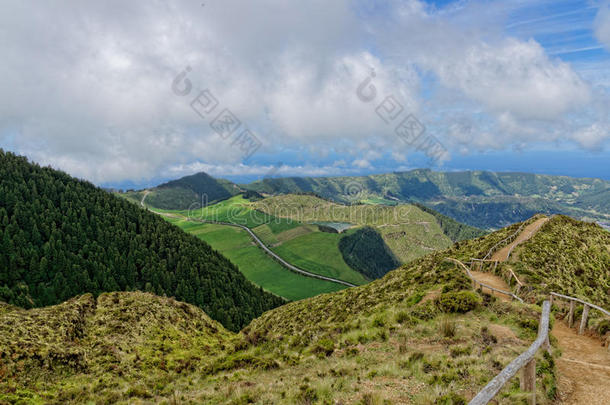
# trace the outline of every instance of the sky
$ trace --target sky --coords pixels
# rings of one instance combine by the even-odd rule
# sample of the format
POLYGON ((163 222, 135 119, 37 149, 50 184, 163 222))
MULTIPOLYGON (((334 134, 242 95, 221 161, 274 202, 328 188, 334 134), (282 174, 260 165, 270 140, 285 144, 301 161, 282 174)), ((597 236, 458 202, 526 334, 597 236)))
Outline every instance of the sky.
POLYGON ((295 1, 291 0, 115 1, 105 2, 4 0, 0 2, 0 147, 103 186, 140 188, 200 171, 242 182, 268 177, 353 175, 414 169, 522 171, 610 179, 610 15, 608 1, 518 0, 508 1, 332 0, 295 1))

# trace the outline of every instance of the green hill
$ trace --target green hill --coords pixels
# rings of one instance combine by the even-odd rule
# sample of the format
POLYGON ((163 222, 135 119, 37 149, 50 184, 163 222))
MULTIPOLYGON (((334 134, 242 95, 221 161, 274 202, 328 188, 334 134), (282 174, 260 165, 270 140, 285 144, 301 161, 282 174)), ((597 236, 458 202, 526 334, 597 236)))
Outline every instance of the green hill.
POLYGON ((458 221, 484 229, 497 228, 526 219, 539 212, 550 214, 565 214, 581 219, 607 221, 610 217, 610 183, 599 179, 575 178, 525 173, 499 173, 483 171, 461 172, 435 172, 425 169, 419 169, 406 172, 354 177, 286 178, 264 179, 241 187, 267 194, 311 193, 340 202, 372 201, 380 203, 395 204, 399 202, 419 202, 458 221))
MULTIPOLYGON (((283 305, 255 319, 239 333, 231 333, 209 318, 197 307, 143 293, 105 293, 96 298, 86 295, 54 307, 26 310, 0 304, 0 354, 3 360, 0 376, 0 402, 81 403, 93 402, 122 403, 201 403, 212 404, 291 403, 301 404, 346 403, 381 404, 385 403, 464 404, 519 353, 523 352, 536 337, 542 294, 565 286, 546 284, 548 270, 562 265, 561 280, 582 276, 582 293, 601 299, 606 292, 608 241, 596 226, 555 216, 530 240, 515 250, 515 259, 507 264, 529 263, 540 281, 533 296, 528 296, 525 303, 505 302, 473 289, 464 271, 444 258, 466 259, 483 256, 491 247, 521 227, 517 223, 481 238, 455 243, 451 248, 424 256, 368 284, 283 305), (554 257, 564 252, 559 263, 533 263, 541 246, 555 244, 554 257), (578 269, 591 259, 591 268, 578 275, 578 269)), ((560 352, 554 348, 550 354, 539 352, 536 364, 537 404, 551 404, 557 400, 557 371, 554 364, 560 352)), ((519 378, 514 378, 499 394, 498 403, 524 403, 526 396, 519 388, 519 378)), ((561 316, 561 311, 554 307, 554 314, 561 316)))
MULTIPOLYGON (((146 197, 146 203, 155 208, 175 210, 181 210, 200 207, 207 204, 225 200, 243 191, 238 186, 226 180, 213 178, 205 173, 201 172, 196 174, 188 176, 175 180, 167 182, 148 190, 146 197)), ((134 191, 119 194, 136 202, 140 202, 144 196, 143 191, 134 191)))
POLYGON ((265 311, 283 303, 283 299, 265 292, 248 282, 232 263, 205 243, 169 224, 161 218, 88 183, 74 179, 64 173, 32 164, 25 159, 0 150, 0 300, 26 308, 56 304, 79 294, 89 292, 96 295, 106 291, 141 290, 169 296, 200 306, 212 317, 230 329, 237 330, 265 311))
POLYGON ((389 271, 397 268, 400 264, 386 245, 379 233, 372 228, 367 226, 358 230, 352 234, 346 236, 339 241, 339 248, 346 263, 351 267, 359 271, 363 274, 372 279, 380 278, 389 271))
POLYGON ((181 228, 185 231, 203 240, 234 263, 248 280, 264 289, 289 300, 298 300, 329 292, 333 292, 345 288, 343 285, 304 276, 288 270, 268 255, 259 247, 253 244, 250 236, 242 229, 230 226, 213 224, 205 224, 173 218, 165 218, 170 222, 181 228))

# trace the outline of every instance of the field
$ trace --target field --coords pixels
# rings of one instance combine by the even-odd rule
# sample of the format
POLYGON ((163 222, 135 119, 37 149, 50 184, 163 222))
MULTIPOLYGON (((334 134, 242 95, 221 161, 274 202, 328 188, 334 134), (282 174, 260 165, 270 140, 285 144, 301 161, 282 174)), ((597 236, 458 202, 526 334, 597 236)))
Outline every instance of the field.
POLYGON ((297 266, 308 270, 315 273, 347 281, 356 284, 363 284, 368 281, 362 274, 349 267, 344 261, 338 246, 340 240, 344 234, 328 233, 316 231, 300 235, 284 242, 280 245, 273 248, 274 252, 291 263, 297 266))
MULTIPOLYGON (((362 272, 356 270, 346 263, 344 254, 339 247, 339 240, 369 226, 384 240, 377 248, 385 249, 396 259, 395 263, 406 263, 432 251, 449 247, 452 243, 434 216, 412 205, 403 204, 395 206, 373 205, 348 206, 332 203, 312 196, 292 195, 273 197, 254 202, 238 195, 224 201, 202 208, 178 211, 158 210, 167 213, 201 220, 239 224, 250 228, 271 250, 290 263, 310 272, 346 281, 358 285, 366 284, 372 274, 380 274, 378 269, 359 268, 362 272), (338 234, 327 226, 324 233, 317 224, 336 223, 351 224, 352 228, 338 234)), ((248 279, 267 290, 292 300, 304 298, 339 289, 337 286, 291 273, 261 251, 244 231, 221 224, 201 224, 183 221, 174 221, 185 230, 203 239, 234 262, 248 279)), ((364 257, 371 254, 369 247, 363 245, 358 248, 359 256, 364 257)), ((364 265, 371 267, 371 262, 358 261, 364 265)), ((391 270, 394 266, 387 266, 381 273, 391 270)))
MULTIPOLYGON (((339 240, 344 234, 335 234, 320 232, 316 225, 306 225, 296 220, 289 218, 281 218, 271 214, 267 214, 254 209, 254 204, 239 195, 211 206, 190 211, 177 211, 159 210, 157 211, 203 220, 233 223, 246 226, 252 229, 262 241, 281 257, 300 268, 318 274, 340 279, 358 285, 369 282, 362 274, 350 268, 344 261, 338 247, 339 240)), ((252 278, 254 273, 260 274, 262 270, 258 267, 261 263, 244 260, 242 265, 238 265, 244 274, 255 283, 272 292, 270 284, 282 285, 276 278, 264 276, 257 277, 258 282, 252 278), (245 266, 253 268, 246 270, 245 266)), ((207 242, 232 260, 234 246, 224 245, 215 246, 212 242, 207 242)), ((298 288, 292 288, 291 296, 308 297, 314 295, 304 292, 298 288), (296 290, 300 291, 297 295, 296 290)), ((261 251, 262 255, 285 272, 290 272, 268 257, 261 251)), ((183 228, 193 234, 191 227, 195 225, 184 222, 183 228)), ((227 227, 222 225, 214 225, 221 228, 227 227)), ((291 299, 283 292, 282 296, 291 299)), ((229 232, 237 231, 231 227, 229 232)), ((253 245, 253 249, 261 250, 253 245)), ((246 237, 246 232, 240 231, 246 237)))
POLYGON ((337 284, 299 275, 286 269, 266 254, 258 247, 254 243, 250 237, 244 230, 230 226, 189 222, 182 219, 165 218, 169 221, 203 240, 231 260, 250 281, 266 290, 290 300, 298 300, 321 294, 340 290, 345 287, 337 284))

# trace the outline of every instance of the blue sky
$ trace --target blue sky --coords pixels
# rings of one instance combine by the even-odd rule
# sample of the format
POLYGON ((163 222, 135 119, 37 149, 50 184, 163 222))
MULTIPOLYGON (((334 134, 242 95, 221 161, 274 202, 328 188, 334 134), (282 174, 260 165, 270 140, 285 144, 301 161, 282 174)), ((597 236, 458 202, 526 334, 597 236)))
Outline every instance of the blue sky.
POLYGON ((113 0, 102 4, 67 5, 62 2, 7 1, 0 6, 0 52, 4 62, 0 69, 0 89, 5 97, 0 104, 0 146, 104 186, 142 187, 198 171, 243 182, 269 176, 368 174, 427 167, 442 170, 470 170, 523 171, 610 179, 610 64, 610 9, 605 1, 424 1, 412 0, 308 2, 262 0, 254 4, 231 0, 201 4, 188 1, 131 4, 113 0), (240 123, 236 128, 213 126, 224 118, 240 123), (217 107, 204 114, 203 102, 212 102, 217 107))

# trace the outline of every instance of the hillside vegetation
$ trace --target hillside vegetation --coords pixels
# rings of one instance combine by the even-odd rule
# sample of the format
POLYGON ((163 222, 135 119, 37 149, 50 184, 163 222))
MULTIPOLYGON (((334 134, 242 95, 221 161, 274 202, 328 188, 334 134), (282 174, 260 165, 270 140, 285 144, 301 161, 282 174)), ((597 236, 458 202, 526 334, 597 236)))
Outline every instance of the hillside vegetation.
POLYGON ((566 216, 555 216, 549 220, 537 234, 514 250, 511 260, 504 265, 514 270, 524 283, 531 287, 537 293, 546 293, 553 291, 580 298, 606 308, 610 308, 610 233, 596 224, 580 222, 566 216))
POLYGON ((351 267, 359 271, 368 277, 372 279, 380 278, 389 271, 397 268, 400 264, 389 249, 385 244, 381 236, 372 227, 364 227, 342 238, 339 242, 339 249, 346 263, 351 267))
POLYGON ((248 281, 232 263, 205 243, 169 224, 159 217, 93 186, 87 182, 76 180, 61 172, 31 164, 24 158, 0 151, 0 300, 27 308, 55 304, 87 291, 96 295, 106 291, 141 290, 174 297, 201 307, 213 318, 224 324, 229 329, 238 330, 256 316, 285 302, 280 298, 265 292, 248 281))
POLYGON ((461 172, 434 172, 424 168, 405 172, 355 177, 283 178, 266 179, 241 186, 265 194, 312 193, 340 202, 351 203, 359 201, 392 204, 399 202, 419 202, 458 221, 483 229, 498 228, 524 220, 539 212, 550 214, 564 214, 583 219, 606 221, 610 220, 610 182, 598 179, 585 179, 525 173, 498 173, 483 171, 461 172))
MULTIPOLYGON (((144 293, 114 293, 82 296, 54 307, 26 310, 0 304, 0 349, 3 361, 0 376, 0 401, 42 403, 133 402, 172 403, 237 404, 293 403, 297 404, 362 403, 466 404, 490 379, 531 344, 537 334, 541 295, 532 296, 534 304, 509 303, 471 289, 471 282, 461 268, 445 259, 451 257, 466 261, 472 257, 481 257, 492 247, 522 226, 515 224, 483 237, 454 244, 450 249, 426 255, 366 285, 290 303, 264 313, 237 334, 225 330, 197 307, 144 293)), ((607 287, 604 269, 608 239, 595 226, 556 216, 514 252, 519 256, 507 264, 532 263, 530 281, 540 278, 538 294, 560 287, 546 284, 547 271, 555 266, 535 265, 528 256, 537 257, 539 244, 556 244, 556 256, 563 252, 561 279, 569 279, 588 260, 594 261, 581 280, 590 289, 585 292, 602 300, 607 287), (583 260, 578 260, 578 249, 587 245, 583 260)), ((552 349, 551 354, 539 352, 536 364, 537 404, 556 403, 558 390, 555 362, 560 350, 552 349)), ((519 378, 513 378, 496 398, 500 404, 526 403, 526 394, 519 390, 519 378)))
MULTIPOLYGON (((160 209, 167 209, 182 210, 197 207, 227 199, 241 192, 240 188, 236 185, 226 180, 214 178, 202 172, 164 183, 154 188, 150 189, 146 199, 147 204, 160 209)), ((125 197, 135 200, 139 202, 144 194, 140 191, 123 193, 125 197)))
MULTIPOLYGON (((462 272, 443 258, 457 252, 452 250, 426 256, 367 285, 291 303, 266 313, 238 334, 229 334, 194 307, 140 293, 105 293, 95 300, 88 295, 55 307, 25 311, 4 306, 0 320, 2 350, 20 353, 9 364, 9 372, 0 382, 0 391, 5 401, 26 400, 43 403, 80 403, 93 400, 105 402, 149 402, 225 404, 266 403, 424 403, 463 404, 534 339, 539 310, 536 306, 503 303, 470 290, 470 282, 462 272), (21 325, 17 332, 9 331, 15 325, 21 325)), ((539 403, 548 403, 555 390, 553 358, 540 355, 539 403)), ((516 403, 524 399, 517 382, 506 387, 501 397, 507 403, 516 403)))
POLYGON ((245 230, 235 227, 212 224, 205 224, 179 219, 165 218, 170 222, 187 232, 205 241, 216 250, 220 252, 235 264, 248 280, 264 289, 289 300, 297 300, 325 293, 337 291, 346 287, 343 285, 304 276, 288 270, 253 243, 251 237, 245 230))

